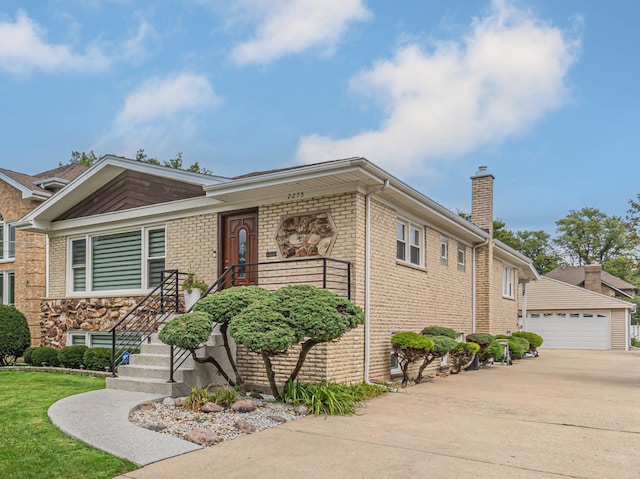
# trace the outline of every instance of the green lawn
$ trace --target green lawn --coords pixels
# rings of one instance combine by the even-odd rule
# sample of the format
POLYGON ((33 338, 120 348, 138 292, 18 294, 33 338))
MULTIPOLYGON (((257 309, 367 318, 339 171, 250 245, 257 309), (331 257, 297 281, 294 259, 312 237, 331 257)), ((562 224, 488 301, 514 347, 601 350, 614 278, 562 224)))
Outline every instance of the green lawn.
MULTIPOLYGON (((111 478, 137 468, 133 463, 92 448, 65 435, 50 423, 47 414, 48 408, 59 399, 79 393, 104 388, 105 380, 97 378, 62 374, 27 372, 0 372, 0 478, 5 479, 56 478, 73 479, 111 478)), ((87 403, 87 414, 91 414, 91 405, 87 403)))

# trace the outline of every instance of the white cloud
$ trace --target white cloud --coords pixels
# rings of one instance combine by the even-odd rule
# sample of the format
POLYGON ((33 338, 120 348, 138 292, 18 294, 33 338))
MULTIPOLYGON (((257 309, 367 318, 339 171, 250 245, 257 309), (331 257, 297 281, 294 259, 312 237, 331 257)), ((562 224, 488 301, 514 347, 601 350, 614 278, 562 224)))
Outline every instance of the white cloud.
POLYGON ((315 134, 301 138, 296 154, 298 162, 308 163, 344 157, 363 156, 402 173, 427 169, 446 158, 467 153, 485 144, 496 142, 523 131, 548 112, 561 106, 567 99, 566 77, 569 67, 575 62, 579 41, 567 39, 562 31, 542 22, 529 12, 514 8, 509 2, 494 1, 489 15, 474 20, 467 35, 458 42, 439 43, 430 52, 417 43, 400 46, 392 59, 379 61, 370 69, 351 78, 350 87, 352 92, 369 96, 382 107, 385 117, 378 129, 363 132, 347 138, 336 139, 315 134))
POLYGON ((107 53, 108 45, 101 44, 97 41, 90 42, 84 51, 76 51, 72 45, 49 43, 46 40, 47 31, 34 21, 23 11, 19 10, 16 15, 15 22, 11 21, 0 22, 0 69, 15 75, 26 75, 38 70, 47 72, 66 71, 80 71, 91 73, 107 70, 115 61, 124 60, 128 61, 142 57, 144 53, 144 44, 153 34, 153 28, 143 20, 133 37, 115 45, 110 49, 114 53, 107 53))
POLYGON ((267 2, 260 0, 244 0, 239 4, 242 11, 253 18, 258 23, 253 37, 235 47, 230 55, 237 64, 266 64, 289 54, 299 53, 314 47, 322 47, 325 53, 331 52, 344 34, 351 23, 368 20, 373 16, 365 7, 362 0, 274 0, 267 2))
POLYGON ((165 155, 171 155, 183 149, 185 143, 196 137, 198 126, 197 115, 218 106, 222 101, 215 93, 211 84, 205 76, 187 73, 183 73, 161 78, 151 78, 128 95, 110 130, 95 145, 96 151, 107 151, 121 154, 132 155, 139 148, 151 145, 165 155))

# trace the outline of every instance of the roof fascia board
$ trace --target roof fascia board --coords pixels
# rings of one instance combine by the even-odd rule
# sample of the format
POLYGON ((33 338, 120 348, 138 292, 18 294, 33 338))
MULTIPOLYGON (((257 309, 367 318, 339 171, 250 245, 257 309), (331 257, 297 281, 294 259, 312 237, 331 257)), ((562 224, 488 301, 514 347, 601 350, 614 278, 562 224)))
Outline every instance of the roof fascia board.
POLYGON ((222 194, 228 194, 240 192, 249 189, 264 187, 275 186, 294 181, 302 181, 327 176, 331 174, 347 173, 357 171, 361 168, 357 165, 352 164, 352 160, 344 160, 340 162, 332 162, 328 164, 322 164, 310 166, 306 168, 299 168, 245 178, 238 180, 231 180, 230 182, 216 185, 206 185, 204 189, 208 196, 214 196, 222 194))
POLYGON ((627 297, 632 298, 633 298, 633 295, 629 295, 629 294, 610 284, 604 281, 601 281, 602 283, 603 284, 617 292, 627 297))
POLYGON ((0 179, 19 191, 20 191, 22 195, 22 199, 28 199, 45 200, 51 196, 51 193, 37 192, 26 187, 12 178, 5 174, 0 172, 0 179))
POLYGON ((502 257, 506 257, 510 259, 515 263, 513 264, 520 269, 527 268, 534 280, 539 280, 541 277, 533 265, 531 260, 525 256, 508 246, 498 240, 494 240, 494 255, 498 256, 498 258, 502 257))
POLYGON ((79 234, 113 228, 117 225, 139 225, 145 223, 164 221, 215 212, 219 209, 219 203, 210 198, 198 197, 173 202, 147 206, 121 211, 107 213, 88 217, 71 219, 48 224, 46 231, 53 237, 58 236, 64 236, 68 234, 79 234))

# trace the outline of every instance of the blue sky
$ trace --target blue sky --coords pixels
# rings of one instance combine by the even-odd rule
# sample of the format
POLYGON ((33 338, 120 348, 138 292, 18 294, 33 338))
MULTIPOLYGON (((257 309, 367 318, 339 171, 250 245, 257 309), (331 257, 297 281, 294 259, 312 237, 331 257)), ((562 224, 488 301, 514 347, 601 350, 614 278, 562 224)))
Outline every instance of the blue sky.
POLYGON ((470 177, 482 163, 496 176, 495 213, 514 229, 555 229, 554 222, 572 210, 591 205, 611 214, 625 215, 628 200, 640 193, 640 93, 640 3, 626 0, 538 0, 524 1, 418 0, 412 1, 318 0, 43 0, 32 2, 4 0, 0 5, 0 117, 1 167, 33 174, 67 161, 72 150, 133 156, 138 148, 162 160, 181 152, 187 165, 195 161, 223 176, 352 156, 364 156, 451 209, 470 210, 470 177))

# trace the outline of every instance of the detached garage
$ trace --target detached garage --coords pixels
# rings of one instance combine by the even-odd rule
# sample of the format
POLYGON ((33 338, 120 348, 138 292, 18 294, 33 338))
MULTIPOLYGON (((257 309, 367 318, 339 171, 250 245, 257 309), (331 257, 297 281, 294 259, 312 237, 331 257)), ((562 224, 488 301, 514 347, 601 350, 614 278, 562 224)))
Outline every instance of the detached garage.
POLYGON ((555 349, 574 349, 627 350, 629 343, 629 328, 631 313, 634 309, 634 304, 543 276, 540 280, 524 285, 520 295, 520 323, 524 330, 534 332, 545 338, 542 348, 555 349))

